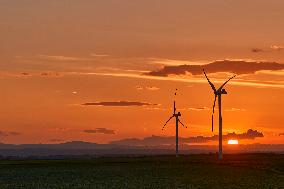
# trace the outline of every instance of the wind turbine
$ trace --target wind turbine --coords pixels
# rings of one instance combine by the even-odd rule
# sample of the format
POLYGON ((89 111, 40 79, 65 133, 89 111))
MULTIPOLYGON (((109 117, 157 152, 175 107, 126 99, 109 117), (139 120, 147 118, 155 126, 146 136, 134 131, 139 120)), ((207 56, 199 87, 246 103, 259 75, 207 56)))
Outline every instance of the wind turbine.
MULTIPOLYGON (((179 118, 181 115, 181 113, 180 112, 176 112, 176 104, 174 100, 173 113, 173 115, 167 120, 162 129, 163 131, 165 128, 165 127, 170 120, 175 117, 176 121, 176 156, 177 158, 179 154, 178 141, 178 132, 179 122, 183 127, 187 128, 187 126, 186 126, 181 122, 179 118)), ((176 97, 177 92, 177 88, 175 94, 176 97)))
POLYGON ((218 97, 218 101, 219 117, 219 160, 222 160, 223 156, 222 155, 222 115, 221 98, 223 94, 227 94, 227 92, 224 88, 224 87, 229 81, 235 77, 237 76, 235 75, 229 79, 217 90, 216 89, 214 85, 209 79, 206 74, 204 68, 203 70, 204 74, 210 85, 214 92, 215 97, 213 106, 212 119, 212 131, 213 133, 214 119, 215 106, 217 97, 218 97))

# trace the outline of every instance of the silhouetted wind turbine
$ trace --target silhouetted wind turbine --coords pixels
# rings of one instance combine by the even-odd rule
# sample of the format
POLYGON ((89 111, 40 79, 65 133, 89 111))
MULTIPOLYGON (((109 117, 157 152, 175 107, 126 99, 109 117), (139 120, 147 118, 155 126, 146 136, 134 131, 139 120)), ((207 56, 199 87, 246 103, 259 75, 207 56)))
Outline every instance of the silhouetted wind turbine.
POLYGON ((206 74, 204 68, 203 70, 204 74, 210 85, 214 92, 215 97, 213 106, 212 119, 212 131, 213 133, 214 118, 215 106, 217 97, 218 97, 218 101, 219 115, 219 160, 222 160, 223 156, 222 155, 222 116, 221 97, 223 94, 227 94, 226 90, 222 88, 232 79, 237 76, 235 75, 229 79, 217 90, 216 89, 214 85, 209 79, 206 74))
MULTIPOLYGON (((181 113, 179 112, 176 113, 176 104, 174 100, 173 114, 166 122, 163 127, 162 129, 163 131, 165 127, 170 120, 175 117, 176 119, 176 156, 177 158, 179 153, 178 142, 178 132, 179 122, 183 127, 187 128, 187 126, 186 126, 181 122, 179 118, 181 115, 181 113)), ((176 97, 177 92, 177 88, 175 94, 176 97)))

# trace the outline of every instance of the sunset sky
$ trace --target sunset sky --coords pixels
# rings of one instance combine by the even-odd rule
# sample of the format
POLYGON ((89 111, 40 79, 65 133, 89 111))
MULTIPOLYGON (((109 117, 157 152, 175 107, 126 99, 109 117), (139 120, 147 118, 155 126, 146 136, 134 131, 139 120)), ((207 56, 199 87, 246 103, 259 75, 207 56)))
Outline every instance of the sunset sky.
POLYGON ((223 96, 223 131, 225 135, 234 132, 238 134, 245 133, 250 129, 259 131, 264 136, 240 140, 240 144, 260 143, 267 144, 284 144, 284 19, 284 0, 98 0, 20 0, 0 0, 0 143, 57 143, 76 140, 102 143, 129 138, 143 138, 153 136, 175 136, 174 121, 169 124, 165 131, 161 130, 164 123, 171 116, 175 89, 179 89, 176 98, 178 110, 182 113, 181 120, 189 129, 180 128, 180 136, 185 138, 199 136, 210 137, 218 134, 218 113, 215 114, 215 126, 213 134, 211 130, 211 116, 214 94, 201 71, 205 68, 211 81, 218 86, 235 74, 238 76, 225 86, 228 94, 223 96))

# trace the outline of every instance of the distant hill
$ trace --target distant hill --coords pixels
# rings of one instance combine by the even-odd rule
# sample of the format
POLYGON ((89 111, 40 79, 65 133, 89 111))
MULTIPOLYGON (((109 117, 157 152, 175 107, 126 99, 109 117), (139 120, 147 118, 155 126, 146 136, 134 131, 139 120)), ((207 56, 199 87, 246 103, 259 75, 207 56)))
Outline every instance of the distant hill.
MULTIPOLYGON (((56 144, 23 144, 19 145, 9 144, 0 144, 0 157, 4 158, 9 157, 39 157, 62 156, 80 156, 84 155, 91 156, 103 156, 136 155, 149 155, 174 154, 175 145, 142 146, 133 146, 113 144, 101 144, 79 141, 74 141, 70 142, 56 144)), ((279 153, 284 154, 284 144, 250 144, 248 145, 224 146, 224 153, 279 153)), ((200 154, 213 153, 217 152, 218 146, 212 145, 180 145, 181 153, 184 154, 200 154)))

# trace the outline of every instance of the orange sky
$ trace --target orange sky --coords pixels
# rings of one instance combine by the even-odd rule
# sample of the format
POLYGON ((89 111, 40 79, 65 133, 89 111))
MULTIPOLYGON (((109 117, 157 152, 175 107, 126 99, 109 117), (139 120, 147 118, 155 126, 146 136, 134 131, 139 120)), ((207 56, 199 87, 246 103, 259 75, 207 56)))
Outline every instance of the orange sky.
MULTIPOLYGON (((0 142, 9 143, 47 143, 80 140, 103 143, 124 138, 141 138, 153 135, 170 136, 175 134, 173 123, 169 124, 165 132, 160 130, 171 113, 174 89, 178 87, 177 105, 182 114, 181 120, 188 125, 188 129, 180 128, 180 136, 185 137, 201 135, 210 136, 217 133, 217 121, 214 133, 211 132, 211 109, 214 97, 210 87, 203 75, 193 75, 189 73, 184 75, 156 76, 142 75, 148 72, 162 69, 166 65, 204 65, 219 60, 227 60, 229 65, 232 61, 241 60, 248 62, 271 62, 284 63, 284 14, 283 10, 284 4, 283 0, 237 0, 204 0, 200 1, 188 0, 171 1, 167 0, 147 0, 139 1, 127 0, 115 1, 111 0, 61 1, 40 1, 34 0, 24 1, 9 0, 0 2, 0 101, 0 142), (84 106, 83 103, 114 102, 119 101, 142 102, 156 105, 114 107, 110 106, 84 106), (94 130, 98 128, 104 128, 111 133, 90 133, 85 130, 94 130)), ((280 69, 269 71, 260 69, 256 72, 241 74, 226 86, 228 93, 223 99, 223 107, 224 133, 232 132, 243 133, 249 129, 253 129, 263 133, 265 137, 242 141, 245 143, 284 143, 283 129, 284 121, 283 115, 284 99, 284 71, 280 69)), ((218 86, 234 73, 222 73, 216 72, 208 75, 218 86)))

